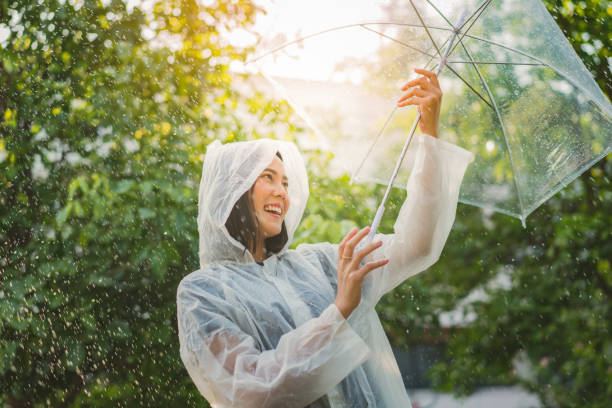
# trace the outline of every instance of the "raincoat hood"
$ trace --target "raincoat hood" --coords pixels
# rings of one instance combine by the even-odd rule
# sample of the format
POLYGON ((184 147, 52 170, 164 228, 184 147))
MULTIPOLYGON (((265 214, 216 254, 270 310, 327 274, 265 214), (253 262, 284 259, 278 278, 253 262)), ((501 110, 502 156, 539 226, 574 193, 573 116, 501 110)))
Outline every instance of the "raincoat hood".
POLYGON ((285 251, 290 243, 304 211, 309 192, 306 168, 297 147, 292 143, 268 139, 259 139, 254 141, 230 143, 223 145, 217 140, 208 146, 204 161, 199 193, 198 220, 200 269, 211 263, 233 262, 244 263, 254 262, 254 258, 244 245, 230 235, 225 225, 234 205, 243 194, 249 190, 263 170, 270 164, 277 152, 281 154, 284 167, 289 183, 288 193, 290 201, 289 209, 284 220, 288 236, 288 240, 281 252, 285 251))

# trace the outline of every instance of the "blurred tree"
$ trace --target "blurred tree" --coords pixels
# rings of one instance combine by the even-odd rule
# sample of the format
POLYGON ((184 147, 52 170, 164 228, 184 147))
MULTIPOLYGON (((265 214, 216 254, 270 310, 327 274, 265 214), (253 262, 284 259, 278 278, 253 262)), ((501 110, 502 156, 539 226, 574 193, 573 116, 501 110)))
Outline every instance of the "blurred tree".
POLYGON ((181 277, 197 268, 197 188, 205 145, 214 139, 231 140, 251 133, 236 117, 237 110, 254 111, 271 123, 278 116, 267 101, 246 99, 229 87, 228 63, 245 52, 224 41, 220 33, 250 24, 257 9, 248 0, 202 4, 193 0, 143 2, 142 8, 127 6, 132 2, 80 0, 39 2, 5 0, 0 2, 0 400, 2 406, 154 406, 203 405, 203 400, 189 379, 179 359, 175 315, 175 290, 181 277))
POLYGON ((603 91, 609 98, 612 93, 612 51, 610 34, 612 30, 612 8, 608 2, 596 0, 569 1, 565 0, 545 0, 544 3, 551 14, 572 45, 574 49, 591 72, 603 91))

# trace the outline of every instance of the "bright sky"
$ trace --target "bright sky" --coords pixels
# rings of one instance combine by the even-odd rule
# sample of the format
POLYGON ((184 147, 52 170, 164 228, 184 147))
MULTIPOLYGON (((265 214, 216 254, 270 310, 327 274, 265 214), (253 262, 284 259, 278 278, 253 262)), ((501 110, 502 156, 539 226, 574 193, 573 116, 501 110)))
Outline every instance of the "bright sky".
MULTIPOLYGON (((418 23, 417 17, 408 4, 402 4, 403 14, 408 17, 390 16, 385 8, 397 3, 392 0, 312 0, 305 1, 290 0, 261 0, 257 2, 269 13, 258 17, 254 30, 265 40, 258 47, 257 55, 294 39, 335 27, 364 22, 397 21, 418 23)), ((362 61, 373 59, 385 39, 360 27, 354 27, 335 32, 333 36, 323 36, 320 40, 316 39, 307 40, 299 50, 299 61, 281 52, 274 58, 267 58, 260 62, 264 66, 259 66, 260 70, 265 72, 269 75, 314 80, 330 80, 335 66, 349 57, 362 61)), ((427 24, 448 27, 447 23, 428 5, 423 2, 415 2, 427 24)), ((477 0, 446 0, 438 2, 439 7, 444 14, 456 18, 454 9, 466 7, 466 3, 477 3, 477 0)), ((234 45, 250 45, 255 44, 256 38, 242 30, 236 30, 227 36, 234 45)), ((287 54, 298 49, 296 45, 287 49, 287 54)), ((353 72, 352 83, 361 81, 353 72)))
MULTIPOLYGON (((267 50, 294 38, 314 33, 333 27, 364 21, 364 15, 376 21, 384 16, 378 5, 385 2, 376 2, 357 0, 351 1, 351 7, 341 7, 341 15, 337 7, 334 12, 322 13, 321 10, 330 9, 329 5, 342 6, 341 2, 314 0, 307 1, 260 1, 265 10, 273 10, 266 15, 260 15, 256 22, 255 31, 266 40, 258 49, 267 50)), ((263 70, 271 75, 304 79, 328 80, 335 65, 348 55, 363 58, 375 52, 381 40, 359 28, 342 30, 336 34, 333 42, 315 39, 304 44, 307 47, 300 50, 301 57, 298 64, 294 59, 281 56, 273 60, 269 57, 264 63, 263 70), (362 33, 356 40, 354 34, 358 31, 362 33), (343 47, 340 53, 338 47, 343 47)), ((253 44, 254 37, 240 30, 230 34, 230 41, 235 44, 253 44)))

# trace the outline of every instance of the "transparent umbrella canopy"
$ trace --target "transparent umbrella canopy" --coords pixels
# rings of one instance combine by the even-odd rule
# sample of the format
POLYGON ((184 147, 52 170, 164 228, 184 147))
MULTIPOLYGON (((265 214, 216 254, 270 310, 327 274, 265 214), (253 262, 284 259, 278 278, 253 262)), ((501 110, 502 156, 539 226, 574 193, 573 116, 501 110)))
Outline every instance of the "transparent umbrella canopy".
MULTIPOLYGON (((612 151, 612 107, 562 33, 539 0, 471 0, 459 1, 379 0, 375 1, 353 0, 324 1, 314 0, 309 2, 275 1, 257 27, 261 38, 254 55, 247 63, 268 78, 316 133, 319 145, 333 151, 337 165, 350 173, 353 180, 388 183, 396 161, 417 116, 416 108, 395 108, 401 85, 414 76, 413 68, 436 69, 449 47, 445 70, 439 76, 444 94, 441 113, 439 137, 472 151, 477 156, 465 175, 459 201, 518 217, 524 224, 527 216, 554 194, 612 151), (468 16, 462 24, 458 21, 464 12, 468 16)), ((405 187, 412 163, 408 154, 393 185, 405 187)))

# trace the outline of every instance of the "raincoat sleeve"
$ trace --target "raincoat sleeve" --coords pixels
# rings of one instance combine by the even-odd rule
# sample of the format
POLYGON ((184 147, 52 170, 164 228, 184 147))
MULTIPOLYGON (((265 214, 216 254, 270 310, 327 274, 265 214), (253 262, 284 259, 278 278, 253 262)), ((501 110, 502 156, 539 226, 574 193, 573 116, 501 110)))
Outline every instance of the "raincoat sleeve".
POLYGON ((369 260, 375 260, 385 258, 389 259, 389 263, 369 274, 364 281, 364 297, 366 302, 376 304, 382 296, 408 278, 427 269, 438 260, 446 241, 454 221, 460 186, 467 166, 473 159, 473 154, 457 146, 425 134, 417 135, 412 172, 406 186, 407 195, 394 226, 394 233, 386 235, 380 234, 375 238, 383 241, 383 246, 374 252, 369 260))
POLYGON ((274 349, 264 351, 256 339, 241 329, 235 322, 245 321, 248 311, 227 302, 224 298, 222 289, 216 292, 202 289, 203 281, 184 280, 179 286, 177 298, 180 350, 181 357, 192 379, 204 397, 215 407, 303 407, 326 394, 353 370, 367 359, 369 352, 368 346, 350 327, 333 303, 319 316, 284 334, 274 349))

